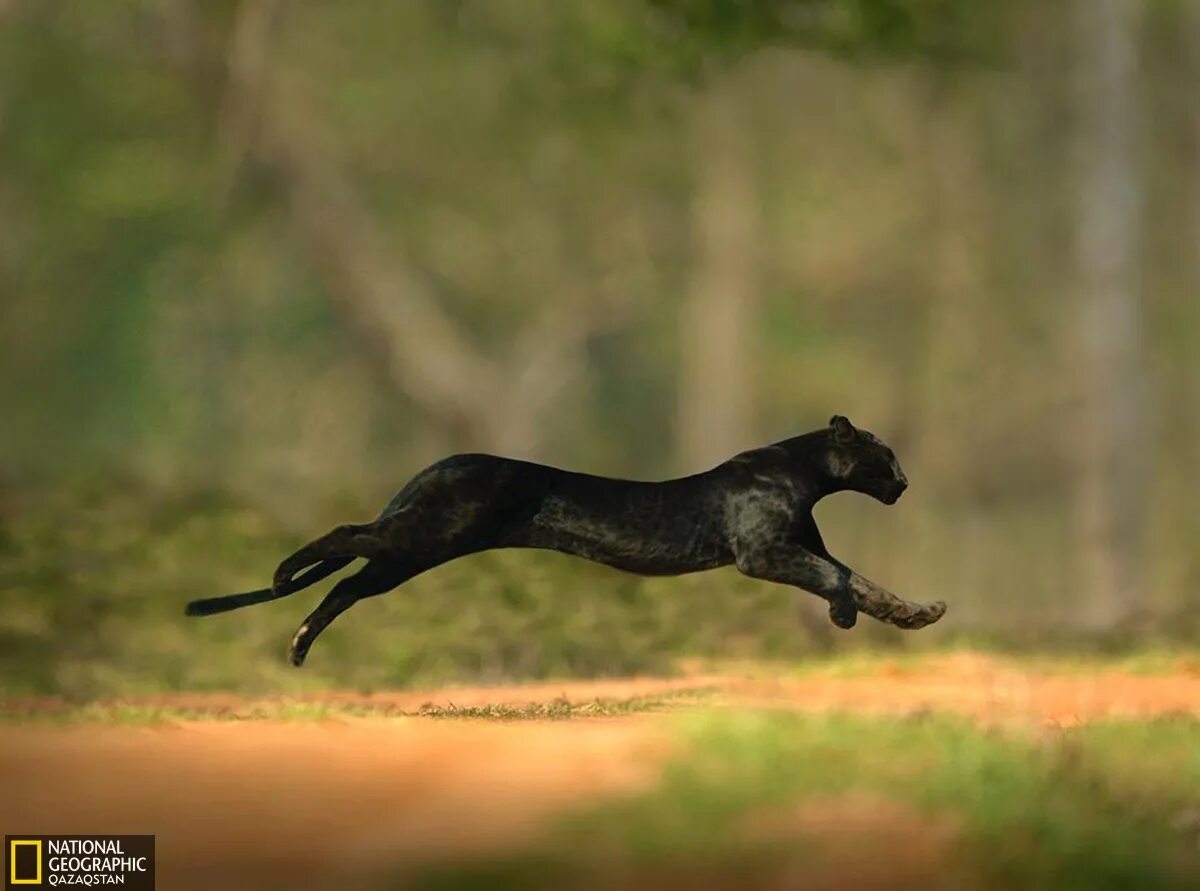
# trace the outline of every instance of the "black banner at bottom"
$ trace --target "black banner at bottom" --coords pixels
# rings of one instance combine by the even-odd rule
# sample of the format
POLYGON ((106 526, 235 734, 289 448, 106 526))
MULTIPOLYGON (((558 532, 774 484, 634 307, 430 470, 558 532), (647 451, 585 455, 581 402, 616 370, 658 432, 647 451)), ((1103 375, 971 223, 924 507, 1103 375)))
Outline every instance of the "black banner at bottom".
POLYGON ((72 888, 120 887, 136 891, 153 891, 155 884, 155 835, 6 835, 4 841, 5 891, 39 887, 72 888))

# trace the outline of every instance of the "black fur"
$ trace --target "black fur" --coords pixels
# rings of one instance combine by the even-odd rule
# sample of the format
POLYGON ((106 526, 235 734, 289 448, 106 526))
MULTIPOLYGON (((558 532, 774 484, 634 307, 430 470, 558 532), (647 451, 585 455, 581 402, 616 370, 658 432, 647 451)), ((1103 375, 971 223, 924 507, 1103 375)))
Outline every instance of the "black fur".
POLYGON ((828 553, 811 513, 817 500, 836 491, 855 490, 892 505, 908 485, 891 449, 871 433, 855 429, 845 417, 835 415, 829 427, 740 454, 704 473, 661 482, 641 482, 599 477, 491 455, 475 454, 450 456, 419 473, 389 503, 374 523, 340 526, 296 552, 280 564, 271 589, 194 601, 186 607, 189 615, 208 615, 293 594, 362 556, 370 561, 356 574, 339 581, 296 633, 289 652, 292 664, 301 665, 314 640, 334 618, 358 600, 386 592, 418 574, 455 558, 494 548, 524 547, 556 550, 643 575, 674 575, 734 564, 747 576, 801 587, 829 601, 831 620, 841 628, 852 628, 860 611, 903 628, 917 628, 938 620, 946 608, 941 602, 926 606, 905 602, 852 571, 828 553))

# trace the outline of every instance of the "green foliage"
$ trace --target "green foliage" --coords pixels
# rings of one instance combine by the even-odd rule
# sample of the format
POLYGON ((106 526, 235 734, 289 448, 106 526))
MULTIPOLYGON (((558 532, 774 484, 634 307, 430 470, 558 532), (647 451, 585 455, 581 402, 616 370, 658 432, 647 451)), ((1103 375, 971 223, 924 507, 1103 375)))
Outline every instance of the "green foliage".
POLYGON ((74 706, 25 701, 0 704, 0 720, 53 722, 57 724, 94 723, 137 725, 209 720, 226 721, 268 720, 275 721, 316 721, 341 718, 401 719, 410 718, 481 720, 505 722, 559 720, 657 713, 702 702, 712 692, 711 688, 697 687, 621 699, 606 697, 574 701, 563 697, 547 702, 469 706, 424 704, 414 709, 392 704, 372 704, 283 698, 249 702, 239 705, 222 704, 185 706, 132 703, 118 700, 85 703, 74 706))
POLYGON ((989 0, 974 3, 969 0, 648 0, 675 47, 691 47, 694 53, 734 57, 768 46, 787 46, 814 49, 852 58, 918 58, 944 61, 969 59, 998 44, 998 35, 987 31, 988 25, 996 25, 999 5, 989 0))
POLYGON ((627 0, 614 3, 581 3, 560 19, 561 63, 555 68, 556 79, 574 88, 573 101, 593 102, 635 96, 648 82, 667 92, 673 82, 693 84, 720 76, 743 59, 761 51, 784 49, 808 51, 856 63, 917 61, 945 68, 975 67, 992 63, 1007 51, 1013 6, 990 0, 627 0))

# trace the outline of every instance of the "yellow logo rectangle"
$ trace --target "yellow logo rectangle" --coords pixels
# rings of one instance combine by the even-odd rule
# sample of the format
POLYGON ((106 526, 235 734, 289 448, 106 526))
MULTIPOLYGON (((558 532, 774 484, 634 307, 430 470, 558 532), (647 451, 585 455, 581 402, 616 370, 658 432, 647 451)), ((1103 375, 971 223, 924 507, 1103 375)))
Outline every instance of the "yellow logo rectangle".
POLYGON ((9 858, 10 866, 10 885, 40 885, 42 881, 42 840, 23 840, 11 839, 10 844, 9 858), (17 871, 17 847, 35 847, 35 873, 33 878, 18 878, 17 871))

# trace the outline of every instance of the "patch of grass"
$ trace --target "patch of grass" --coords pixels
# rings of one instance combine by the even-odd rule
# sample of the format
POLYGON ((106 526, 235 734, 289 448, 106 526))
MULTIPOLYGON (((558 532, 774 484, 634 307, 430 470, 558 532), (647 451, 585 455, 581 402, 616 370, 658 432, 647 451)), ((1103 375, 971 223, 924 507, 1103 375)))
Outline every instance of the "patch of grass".
MULTIPOLYGON (((813 717, 786 713, 730 713, 686 717, 679 721, 688 744, 650 792, 604 803, 567 818, 536 851, 503 861, 428 870, 417 885, 444 888, 496 887, 488 877, 519 874, 526 887, 697 886, 778 887, 782 876, 796 876, 821 859, 821 838, 799 831, 786 838, 760 840, 745 832, 751 816, 860 793, 900 803, 921 819, 958 827, 950 845, 919 887, 957 888, 943 870, 952 859, 966 887, 1055 891, 1179 891, 1200 887, 1200 828, 1192 821, 1200 796, 1200 720, 1182 718, 1097 724, 1043 736, 981 729, 965 721, 937 716, 887 720, 840 716, 813 717)), ((886 837, 873 838, 868 830, 853 848, 854 857, 903 858, 906 852, 886 849, 886 837)))
POLYGON ((665 711, 685 705, 695 705, 715 693, 714 688, 691 688, 661 694, 620 699, 614 698, 596 698, 589 702, 573 702, 563 697, 550 702, 509 705, 458 706, 451 704, 444 706, 429 704, 412 713, 418 716, 443 719, 476 719, 509 721, 532 720, 560 720, 591 717, 611 717, 665 711))
POLYGON ((390 704, 368 704, 287 700, 251 702, 241 707, 183 707, 125 702, 104 702, 56 707, 22 707, 18 705, 0 706, 0 721, 39 721, 62 723, 154 724, 201 720, 234 721, 250 720, 313 721, 341 718, 398 718, 467 719, 497 721, 558 720, 598 717, 611 717, 667 711, 704 702, 715 692, 714 688, 697 687, 666 691, 659 694, 626 698, 599 697, 586 701, 576 701, 563 697, 551 701, 470 706, 425 704, 413 710, 390 704))

